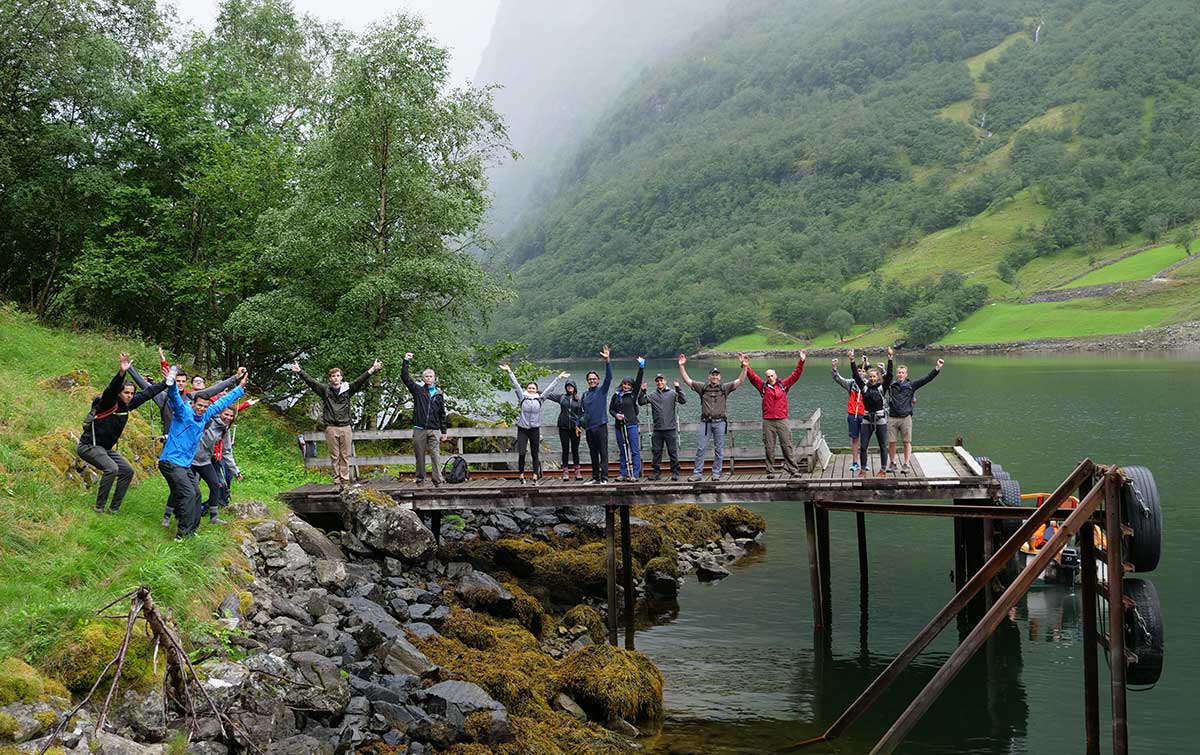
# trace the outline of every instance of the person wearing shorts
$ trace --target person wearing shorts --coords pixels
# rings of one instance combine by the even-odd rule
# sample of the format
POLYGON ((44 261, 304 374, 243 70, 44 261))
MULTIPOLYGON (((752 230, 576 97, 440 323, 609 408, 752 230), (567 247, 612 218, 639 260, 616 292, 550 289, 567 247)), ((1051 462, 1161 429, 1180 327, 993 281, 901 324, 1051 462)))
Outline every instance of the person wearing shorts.
MULTIPOLYGON (((890 469, 893 474, 899 472, 906 475, 911 473, 912 439, 912 417, 915 407, 915 395, 916 391, 937 377, 944 365, 944 359, 938 359, 935 368, 925 376, 914 381, 909 381, 907 366, 903 365, 898 367, 888 393, 888 422, 890 469), (897 441, 903 445, 903 463, 899 465, 897 457, 897 441)), ((889 348, 888 372, 891 372, 893 350, 889 348)))

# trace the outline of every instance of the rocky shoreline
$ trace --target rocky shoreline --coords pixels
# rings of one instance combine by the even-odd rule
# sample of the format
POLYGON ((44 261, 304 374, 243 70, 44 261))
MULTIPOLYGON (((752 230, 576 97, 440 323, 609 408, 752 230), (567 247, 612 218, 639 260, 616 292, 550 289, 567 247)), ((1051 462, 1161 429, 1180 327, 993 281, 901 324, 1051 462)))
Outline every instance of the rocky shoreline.
MULTIPOLYGON (((53 742, 46 737, 72 709, 64 689, 50 682, 21 686, 28 692, 0 707, 0 754, 37 752, 45 745, 53 755, 151 755, 257 753, 266 755, 434 753, 634 753, 640 729, 657 727, 662 717, 662 677, 646 656, 603 644, 603 583, 602 508, 532 509, 445 517, 440 555, 433 534, 414 513, 360 487, 344 493, 346 520, 343 530, 325 533, 291 513, 280 522, 261 504, 235 504, 229 513, 238 517, 240 557, 226 566, 242 588, 221 601, 212 630, 189 640, 204 690, 221 715, 199 704, 194 719, 164 700, 162 687, 120 690, 99 737, 93 736, 98 704, 78 710, 53 742)), ((683 506, 640 509, 632 517, 638 597, 671 601, 687 573, 709 581, 730 575, 725 565, 753 551, 766 523, 746 509, 683 506)), ((36 681, 31 668, 17 669, 36 681)))
MULTIPOLYGON (((1175 351, 1191 352, 1200 350, 1200 320, 1123 334, 1062 338, 1050 338, 991 343, 944 345, 922 349, 904 349, 905 353, 957 354, 986 354, 1032 352, 1082 352, 1086 353, 1105 352, 1175 351)), ((827 357, 841 356, 850 348, 870 352, 882 351, 885 346, 865 346, 848 343, 839 347, 827 347, 807 349, 808 356, 827 357)), ((798 356, 800 350, 765 350, 748 352, 752 357, 766 358, 777 357, 781 358, 798 356)), ((695 354, 696 358, 736 358, 736 353, 711 350, 704 350, 695 354)))

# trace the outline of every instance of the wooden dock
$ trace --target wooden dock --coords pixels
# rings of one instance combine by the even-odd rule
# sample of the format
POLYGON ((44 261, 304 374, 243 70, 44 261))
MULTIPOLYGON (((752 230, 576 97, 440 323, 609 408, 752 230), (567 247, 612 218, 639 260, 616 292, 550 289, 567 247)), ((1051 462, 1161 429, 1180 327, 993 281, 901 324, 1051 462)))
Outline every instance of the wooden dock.
MULTIPOLYGON (((362 485, 375 489, 416 510, 437 511, 606 505, 619 506, 688 503, 804 502, 825 497, 863 501, 893 501, 944 499, 990 501, 999 496, 999 482, 966 462, 971 457, 960 447, 922 449, 914 454, 913 474, 861 478, 849 470, 852 461, 848 453, 833 454, 826 466, 794 477, 778 476, 769 480, 765 474, 733 474, 718 482, 706 477, 698 482, 663 480, 589 485, 552 476, 535 485, 512 479, 471 479, 463 484, 434 487, 428 482, 418 487, 411 478, 380 477, 362 481, 362 485)), ((300 514, 341 514, 341 502, 337 488, 333 484, 309 483, 279 495, 300 514)))

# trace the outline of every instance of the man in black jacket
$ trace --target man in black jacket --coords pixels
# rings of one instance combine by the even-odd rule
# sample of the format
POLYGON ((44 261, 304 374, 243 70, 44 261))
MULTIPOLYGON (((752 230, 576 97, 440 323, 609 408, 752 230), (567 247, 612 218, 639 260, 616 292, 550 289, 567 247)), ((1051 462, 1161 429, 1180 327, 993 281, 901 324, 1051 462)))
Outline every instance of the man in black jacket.
POLYGON ((652 465, 653 473, 650 480, 661 480, 661 465, 664 445, 669 456, 672 480, 677 481, 681 475, 678 454, 678 426, 676 406, 686 404, 686 399, 680 388, 679 382, 675 381, 673 387, 668 390, 665 376, 659 373, 655 378, 655 392, 648 394, 644 389, 638 398, 639 405, 651 405, 653 422, 652 437, 652 465))
POLYGON ((409 367, 414 354, 405 353, 401 377, 413 398, 413 423, 414 427, 413 446, 416 463, 415 480, 418 485, 424 484, 425 475, 425 456, 430 455, 433 484, 439 487, 443 482, 440 459, 440 443, 448 440, 448 419, 444 392, 437 386, 436 373, 432 368, 425 368, 422 373, 422 383, 417 383, 411 376, 409 367))
MULTIPOLYGON (((944 364, 944 360, 939 358, 934 369, 924 377, 913 381, 907 379, 907 366, 902 365, 897 368, 895 378, 888 391, 888 422, 890 470, 893 474, 899 472, 906 475, 911 473, 912 437, 912 417, 915 407, 915 394, 917 390, 937 377, 944 364), (902 467, 898 463, 896 450, 898 440, 902 442, 904 458, 902 467)), ((888 348, 889 371, 894 350, 888 348)))
POLYGON ((352 453, 353 431, 352 397, 361 390, 371 375, 382 367, 380 360, 374 360, 372 366, 364 373, 348 384, 344 381, 341 367, 334 367, 329 370, 329 385, 321 384, 303 371, 296 362, 290 368, 322 399, 322 414, 327 445, 329 449, 334 483, 340 487, 350 483, 350 470, 349 459, 352 453))
POLYGON ((126 425, 130 412, 165 389, 167 383, 159 382, 135 393, 135 385, 125 380, 126 373, 132 368, 128 353, 120 353, 119 369, 102 394, 93 400, 91 410, 86 418, 76 452, 85 461, 102 472, 94 511, 104 513, 109 493, 115 480, 117 484, 111 502, 107 504, 109 514, 117 514, 134 474, 134 468, 114 449, 126 425))

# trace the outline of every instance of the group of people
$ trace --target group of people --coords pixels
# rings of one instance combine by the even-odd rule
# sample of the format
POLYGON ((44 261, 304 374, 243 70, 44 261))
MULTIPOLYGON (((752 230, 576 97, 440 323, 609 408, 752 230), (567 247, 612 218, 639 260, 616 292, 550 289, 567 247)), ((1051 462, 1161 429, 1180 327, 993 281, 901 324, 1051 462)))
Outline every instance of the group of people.
POLYGON ((131 412, 149 400, 158 406, 163 431, 156 438, 162 445, 157 464, 170 490, 161 524, 168 528, 173 516, 177 521, 177 539, 194 535, 205 513, 212 524, 226 524, 219 516, 220 507, 229 503, 233 481, 243 477, 234 457, 234 428, 238 413, 254 405, 256 401, 237 402, 243 396, 247 373, 243 367, 227 379, 209 387, 201 374, 190 377, 179 366, 169 364, 160 348, 161 380, 152 384, 136 370, 128 353, 119 354, 118 370, 101 395, 94 398, 84 423, 76 451, 80 458, 101 472, 95 506, 96 513, 118 514, 134 474, 134 469, 116 448, 131 412), (201 500, 200 480, 208 486, 208 499, 201 500))

